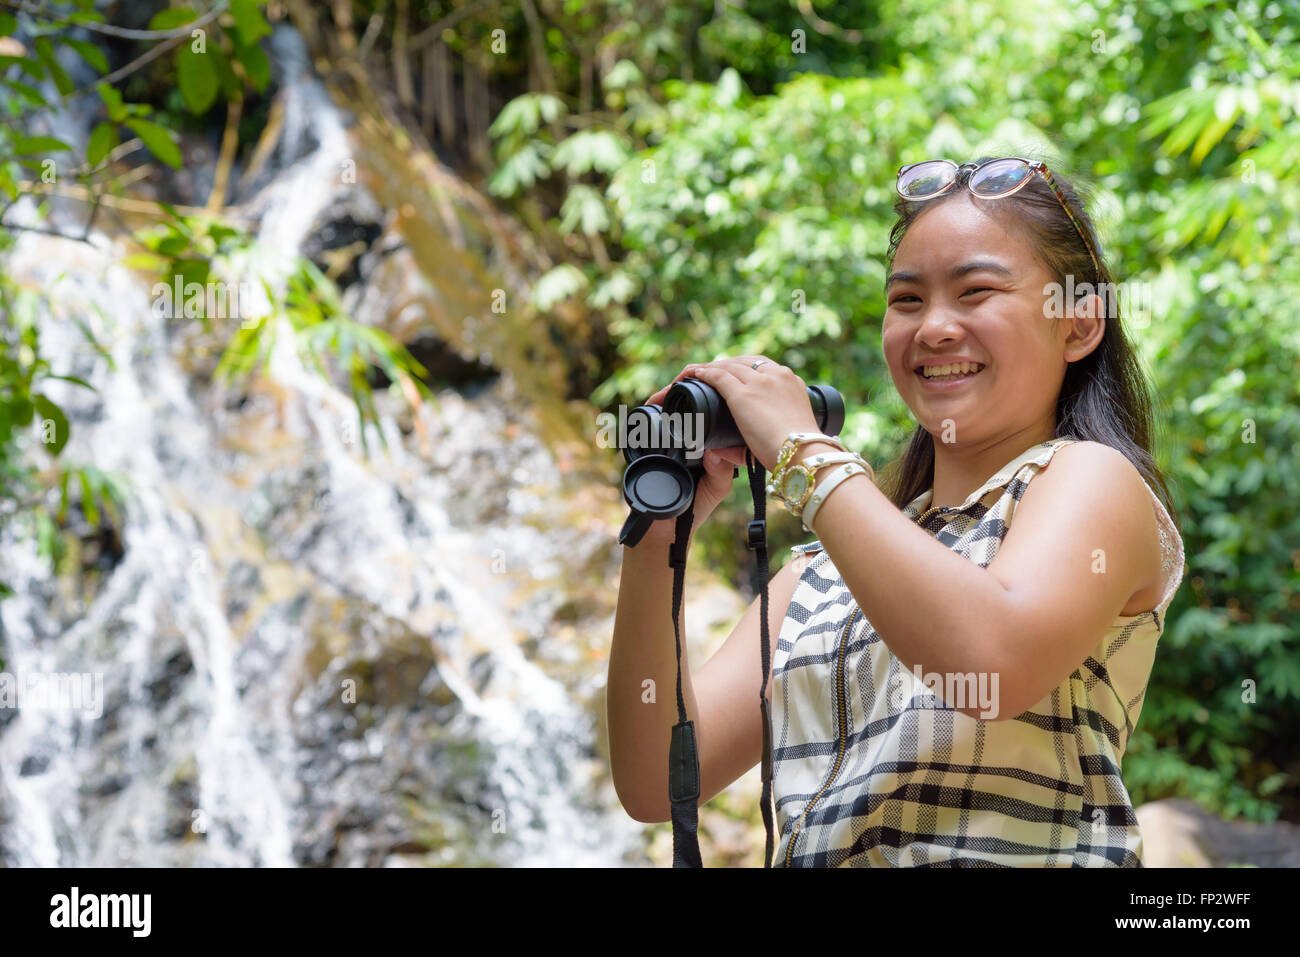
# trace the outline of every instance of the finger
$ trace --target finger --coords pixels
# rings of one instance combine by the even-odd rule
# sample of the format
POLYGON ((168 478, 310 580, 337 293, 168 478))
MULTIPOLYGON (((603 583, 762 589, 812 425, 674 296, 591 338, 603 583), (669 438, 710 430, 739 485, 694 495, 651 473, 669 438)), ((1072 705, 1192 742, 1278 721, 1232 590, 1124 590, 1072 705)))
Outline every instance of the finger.
POLYGON ((745 368, 751 369, 755 362, 773 362, 761 355, 741 355, 730 357, 723 357, 708 363, 697 363, 687 367, 688 370, 713 367, 730 369, 745 368))
MULTIPOLYGON (((739 385, 745 384, 749 379, 745 374, 745 367, 729 364, 713 364, 697 367, 692 377, 712 386, 721 394, 724 400, 728 397, 729 392, 739 385)), ((749 370, 750 377, 760 374, 749 370)))
POLYGON ((661 405, 671 387, 683 378, 687 377, 687 373, 684 370, 676 376, 669 385, 662 388, 647 399, 643 404, 657 404, 661 405))
POLYGON ((746 465, 745 457, 746 446, 738 446, 713 450, 724 460, 729 463, 735 465, 746 465))
POLYGON ((672 381, 669 386, 666 386, 647 399, 643 404, 661 404, 667 393, 674 384, 686 378, 692 377, 692 370, 702 367, 704 364, 688 364, 672 381))

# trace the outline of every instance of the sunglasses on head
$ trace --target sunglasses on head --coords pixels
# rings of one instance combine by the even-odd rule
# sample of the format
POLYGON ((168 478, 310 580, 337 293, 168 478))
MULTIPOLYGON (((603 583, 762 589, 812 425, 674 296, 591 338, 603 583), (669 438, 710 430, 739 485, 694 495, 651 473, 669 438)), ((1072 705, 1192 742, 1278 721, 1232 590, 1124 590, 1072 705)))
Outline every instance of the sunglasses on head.
POLYGON ((1099 259, 1093 243, 1073 211, 1058 183, 1044 163, 1017 157, 1006 157, 987 160, 980 164, 968 163, 961 166, 947 159, 934 159, 904 166, 899 169, 896 186, 898 194, 908 201, 924 201, 940 195, 950 190, 963 171, 971 171, 964 184, 973 194, 982 199, 996 199, 1012 195, 1025 186, 1035 171, 1041 174, 1078 233, 1088 251, 1099 281, 1102 275, 1099 259))

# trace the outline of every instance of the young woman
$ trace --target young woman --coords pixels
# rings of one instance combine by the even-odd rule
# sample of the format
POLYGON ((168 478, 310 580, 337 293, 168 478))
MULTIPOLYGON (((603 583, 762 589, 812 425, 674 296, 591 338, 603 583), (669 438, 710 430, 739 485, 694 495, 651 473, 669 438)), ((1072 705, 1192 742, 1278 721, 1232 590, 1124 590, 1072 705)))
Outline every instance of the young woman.
MULTIPOLYGON (((829 488, 811 518, 816 541, 799 547, 770 583, 769 624, 775 639, 769 683, 779 866, 1142 866, 1140 832, 1119 768, 1138 716, 1167 608, 1183 575, 1184 553, 1168 490, 1153 460, 1147 384, 1123 331, 1093 225, 1074 190, 1040 162, 1017 158, 913 164, 900 170, 881 345, 895 384, 919 424, 908 447, 878 487, 866 471, 835 480, 836 464, 814 471, 815 489, 829 488)), ((645 695, 646 679, 667 690, 676 683, 667 553, 675 523, 661 520, 624 558, 608 684, 608 721, 615 786, 628 813, 645 823, 669 820, 665 754, 676 715, 674 694, 645 695)), ((692 676, 683 648, 683 695, 698 738, 702 805, 760 760, 759 602, 757 597, 724 645, 692 676)), ((720 391, 753 455, 770 471, 791 432, 817 432, 803 382, 791 369, 762 356, 736 356, 683 369, 720 391)), ((696 491, 695 529, 729 493, 744 448, 706 455, 707 474, 696 491)), ((792 463, 838 448, 825 441, 797 444, 792 463)))

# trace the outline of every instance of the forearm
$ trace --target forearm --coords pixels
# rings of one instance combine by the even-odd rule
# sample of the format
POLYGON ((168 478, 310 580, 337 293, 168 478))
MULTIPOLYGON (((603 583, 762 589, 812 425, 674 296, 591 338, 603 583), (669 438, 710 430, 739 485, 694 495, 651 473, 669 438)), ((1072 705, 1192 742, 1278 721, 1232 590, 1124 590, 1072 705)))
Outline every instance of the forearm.
MULTIPOLYGON (((628 812, 637 818, 668 819, 668 753, 672 727, 677 723, 675 641, 671 618, 673 570, 668 565, 670 543, 649 536, 634 548, 624 548, 613 640, 609 661, 606 693, 610 759, 616 791, 628 812)), ((697 743, 700 738, 699 710, 694 695, 685 638, 684 608, 680 612, 682 688, 688 719, 694 721, 697 743)))
MULTIPOLYGON (((922 673, 956 674, 999 672, 1004 696, 1009 693, 1007 665, 998 636, 1011 611, 1007 591, 987 570, 948 548, 908 520, 868 478, 855 476, 843 482, 824 502, 815 516, 813 529, 864 614, 890 650, 910 672, 919 665, 922 673)), ((831 467, 818 471, 818 486, 827 479, 831 467)))

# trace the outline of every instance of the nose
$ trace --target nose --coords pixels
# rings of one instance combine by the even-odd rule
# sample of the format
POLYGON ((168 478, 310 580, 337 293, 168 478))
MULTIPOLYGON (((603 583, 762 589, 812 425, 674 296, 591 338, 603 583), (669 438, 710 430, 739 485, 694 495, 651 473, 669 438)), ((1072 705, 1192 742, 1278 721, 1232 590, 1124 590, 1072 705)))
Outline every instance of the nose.
POLYGON ((963 332, 953 313, 939 304, 932 304, 925 311, 916 332, 915 341, 929 348, 934 348, 946 343, 957 341, 962 337, 963 332))

